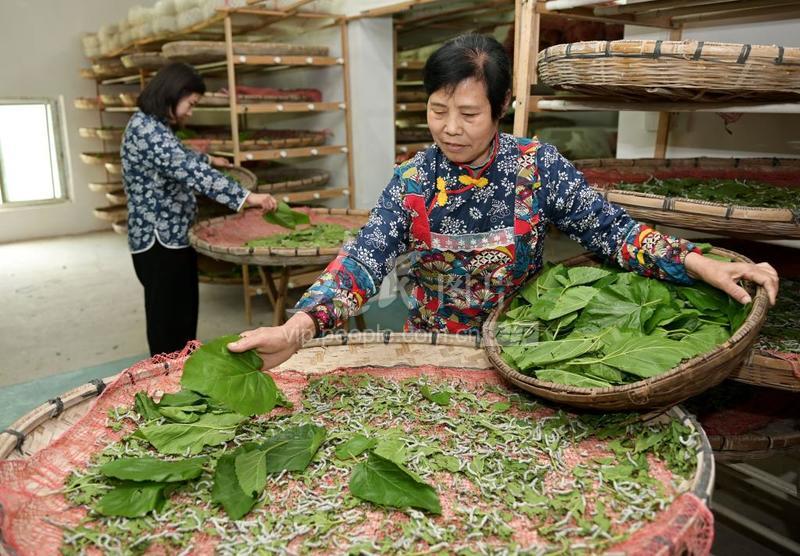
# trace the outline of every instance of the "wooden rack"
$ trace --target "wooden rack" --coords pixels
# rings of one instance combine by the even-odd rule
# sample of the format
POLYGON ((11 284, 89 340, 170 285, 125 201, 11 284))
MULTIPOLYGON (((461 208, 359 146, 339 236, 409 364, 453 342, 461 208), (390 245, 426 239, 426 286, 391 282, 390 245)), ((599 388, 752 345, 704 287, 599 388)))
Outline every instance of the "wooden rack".
POLYGON ((515 109, 514 134, 518 136, 527 135, 531 113, 548 111, 589 110, 616 111, 624 110, 655 111, 659 113, 654 157, 665 158, 672 112, 686 111, 789 113, 800 113, 800 103, 749 103, 737 102, 710 104, 675 103, 641 103, 616 100, 561 96, 554 98, 530 96, 531 86, 537 83, 536 66, 539 50, 539 30, 542 16, 555 16, 609 23, 640 25, 669 30, 669 40, 681 40, 683 28, 740 22, 769 21, 800 16, 800 4, 791 0, 769 0, 765 2, 751 2, 743 0, 694 0, 687 2, 672 0, 651 0, 609 7, 607 2, 589 0, 516 0, 515 52, 519 53, 515 60, 514 105, 515 109))

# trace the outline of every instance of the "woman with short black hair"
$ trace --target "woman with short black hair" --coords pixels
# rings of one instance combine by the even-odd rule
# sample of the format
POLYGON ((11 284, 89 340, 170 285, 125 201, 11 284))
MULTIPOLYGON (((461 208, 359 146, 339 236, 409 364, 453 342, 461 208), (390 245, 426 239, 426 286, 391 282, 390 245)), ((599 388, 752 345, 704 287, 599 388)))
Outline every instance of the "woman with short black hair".
POLYGON ((202 194, 236 211, 245 206, 258 207, 267 212, 275 211, 277 203, 271 195, 251 193, 210 165, 231 166, 228 160, 191 151, 181 143, 174 131, 188 120, 194 106, 206 91, 202 77, 190 65, 174 62, 162 68, 145 87, 138 100, 139 110, 131 118, 126 128, 120 149, 123 172, 123 185, 128 198, 128 241, 137 277, 144 288, 148 342, 151 354, 172 352, 183 348, 186 342, 196 337, 198 310, 197 255, 188 243, 188 231, 196 215, 195 193, 202 194))
POLYGON ((703 256, 692 243, 661 233, 630 218, 623 209, 610 203, 588 186, 582 174, 551 145, 499 132, 499 122, 510 101, 511 65, 501 45, 491 38, 472 34, 453 38, 431 55, 424 67, 424 82, 427 93, 427 122, 435 144, 399 166, 359 235, 347 245, 296 305, 297 313, 282 326, 245 331, 240 340, 227 346, 234 352, 256 349, 268 369, 288 359, 309 337, 337 328, 379 290, 383 278, 392 270, 396 257, 407 252, 411 255, 409 315, 405 330, 478 334, 485 319, 504 297, 512 295, 542 267, 543 240, 551 223, 587 249, 633 272, 685 284, 698 277, 746 304, 750 295, 736 282, 743 277, 764 286, 773 304, 777 293, 778 275, 770 265, 720 262, 703 256))

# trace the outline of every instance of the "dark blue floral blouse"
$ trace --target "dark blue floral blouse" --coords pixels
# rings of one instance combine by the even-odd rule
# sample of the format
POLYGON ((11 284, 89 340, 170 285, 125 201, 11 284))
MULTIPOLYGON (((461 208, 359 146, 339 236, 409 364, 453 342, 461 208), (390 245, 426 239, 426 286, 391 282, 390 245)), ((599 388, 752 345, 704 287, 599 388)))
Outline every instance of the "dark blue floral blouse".
POLYGON ((128 198, 128 241, 131 252, 135 254, 148 250, 156 241, 168 248, 180 248, 189 246, 188 231, 196 215, 195 191, 238 212, 242 206, 248 194, 240 185, 209 165, 207 156, 191 150, 184 146, 172 130, 163 120, 137 111, 128 122, 120 149, 123 174, 123 185, 128 198))
POLYGON ((329 266, 295 306, 313 317, 320 333, 335 328, 379 291, 382 280, 392 269, 399 254, 411 253, 408 331, 422 330, 455 333, 475 333, 504 296, 512 295, 542 267, 542 245, 550 223, 593 252, 639 274, 690 284, 684 265, 685 254, 696 249, 691 243, 663 234, 633 220, 623 209, 607 202, 587 184, 582 174, 552 146, 502 133, 496 138, 493 155, 484 167, 477 170, 450 162, 435 145, 400 165, 372 211, 368 223, 329 266))

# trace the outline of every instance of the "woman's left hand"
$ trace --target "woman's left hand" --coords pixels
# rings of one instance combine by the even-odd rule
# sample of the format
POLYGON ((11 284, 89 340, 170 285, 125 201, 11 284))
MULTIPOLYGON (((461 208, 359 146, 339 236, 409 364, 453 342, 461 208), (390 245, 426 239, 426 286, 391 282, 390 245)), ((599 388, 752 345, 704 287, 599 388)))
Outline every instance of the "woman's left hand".
POLYGON ((775 304, 779 285, 779 279, 776 270, 769 264, 764 262, 756 264, 751 263, 719 261, 696 253, 690 253, 686 256, 685 263, 686 270, 692 278, 698 278, 715 287, 725 292, 733 298, 743 304, 749 303, 751 298, 747 291, 738 284, 738 280, 745 279, 761 286, 766 290, 771 307, 775 304))
POLYGON ((218 157, 209 155, 209 162, 212 166, 219 167, 233 167, 232 163, 226 158, 222 157, 218 157))
POLYGON ((251 207, 260 207, 264 213, 274 212, 277 208, 278 204, 275 198, 269 194, 264 194, 250 193, 247 197, 246 202, 246 206, 251 207))

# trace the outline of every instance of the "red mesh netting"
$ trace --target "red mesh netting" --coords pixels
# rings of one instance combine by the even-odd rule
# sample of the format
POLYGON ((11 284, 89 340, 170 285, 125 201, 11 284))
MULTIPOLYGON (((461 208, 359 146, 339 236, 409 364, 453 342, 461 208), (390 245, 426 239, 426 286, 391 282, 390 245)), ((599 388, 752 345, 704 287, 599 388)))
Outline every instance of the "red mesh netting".
POLYGON ((796 169, 754 168, 696 168, 686 167, 664 168, 638 168, 634 167, 612 168, 589 168, 580 169, 588 181, 593 186, 608 188, 620 182, 637 183, 645 182, 652 177, 663 179, 715 179, 748 180, 779 186, 790 187, 797 187, 800 170, 796 169))
MULTIPOLYGON (((179 390, 182 367, 188 355, 198 347, 198 342, 192 342, 180 352, 143 361, 124 371, 115 382, 108 386, 86 415, 62 436, 27 460, 0 461, 0 546, 14 554, 58 555, 62 540, 62 531, 57 524, 75 527, 86 514, 86 509, 71 507, 59 492, 71 470, 85 467, 93 455, 103 450, 105 446, 120 439, 125 432, 114 432, 106 427, 108 410, 121 405, 132 406, 136 392, 145 391, 152 396, 157 392, 173 392, 179 390)), ((646 555, 663 555, 672 554, 705 555, 710 553, 713 536, 713 516, 706 506, 694 495, 688 493, 680 496, 652 522, 637 531, 626 541, 609 549, 615 554, 646 555)), ((344 374, 367 373, 384 378, 403 379, 431 373, 442 379, 454 379, 476 384, 500 382, 498 376, 491 370, 466 372, 462 369, 423 366, 411 367, 337 369, 330 372, 344 374)), ((299 402, 309 378, 300 372, 289 371, 273 375, 276 382, 289 400, 299 402)), ((199 531, 193 540, 193 554, 212 554, 218 540, 199 531)), ((528 531, 529 536, 536 536, 536 531, 528 531)))
MULTIPOLYGON (((258 210, 248 210, 238 215, 230 217, 222 221, 201 225, 194 229, 197 237, 217 247, 240 247, 249 241, 276 234, 282 234, 287 232, 286 228, 280 226, 267 223, 258 210)), ((312 224, 337 224, 347 228, 356 228, 361 226, 366 218, 358 216, 322 214, 312 212, 308 207, 293 207, 293 210, 308 213, 312 224)))

